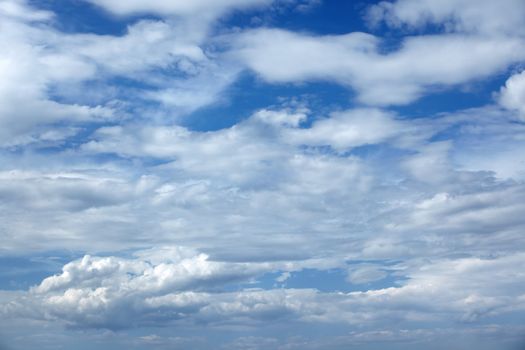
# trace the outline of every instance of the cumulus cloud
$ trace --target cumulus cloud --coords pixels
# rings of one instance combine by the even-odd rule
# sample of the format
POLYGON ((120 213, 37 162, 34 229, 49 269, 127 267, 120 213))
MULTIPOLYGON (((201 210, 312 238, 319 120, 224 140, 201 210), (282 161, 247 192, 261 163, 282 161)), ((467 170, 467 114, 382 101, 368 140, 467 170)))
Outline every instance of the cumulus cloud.
MULTIPOLYGON (((218 314, 225 313, 235 317, 245 317, 252 319, 271 317, 274 312, 278 315, 284 311, 279 308, 287 303, 288 293, 277 291, 273 292, 255 291, 237 294, 233 293, 212 294, 215 289, 220 290, 229 283, 245 281, 267 271, 275 269, 279 266, 266 263, 228 263, 209 260, 208 256, 189 249, 177 247, 166 247, 158 249, 139 251, 133 259, 113 257, 97 257, 85 256, 79 260, 66 264, 59 275, 48 277, 21 299, 5 305, 4 312, 13 312, 23 316, 52 319, 61 319, 75 326, 113 329, 151 324, 183 318, 201 312, 204 321, 223 322, 218 319, 218 314), (46 307, 35 309, 33 303, 42 303, 46 307)), ((297 291, 297 295, 313 293, 309 291, 303 292, 297 291)), ((294 309, 299 308, 299 303, 288 307, 294 309)))
POLYGON ((521 119, 525 121, 525 72, 521 72, 512 76, 506 81, 505 85, 501 88, 499 97, 499 101, 502 106, 508 109, 517 111, 519 114, 521 119))
POLYGON ((86 256, 65 265, 61 274, 47 278, 28 292, 16 295, 1 307, 3 316, 59 320, 76 327, 116 329, 177 322, 185 324, 206 323, 213 327, 228 324, 259 325, 265 321, 280 322, 323 323, 343 322, 349 324, 379 324, 387 320, 419 320, 423 322, 446 321, 448 317, 471 321, 481 317, 488 317, 521 309, 525 306, 520 286, 525 276, 508 269, 523 258, 521 253, 489 259, 472 258, 439 260, 414 267, 398 267, 410 278, 401 286, 382 289, 345 293, 321 292, 311 289, 282 289, 272 290, 246 289, 227 291, 219 289, 229 283, 244 280, 271 269, 272 265, 255 263, 247 264, 212 261, 204 254, 178 247, 160 249, 161 258, 157 257, 154 249, 131 258, 103 257, 86 256), (156 261, 149 260, 148 256, 155 257, 156 261))

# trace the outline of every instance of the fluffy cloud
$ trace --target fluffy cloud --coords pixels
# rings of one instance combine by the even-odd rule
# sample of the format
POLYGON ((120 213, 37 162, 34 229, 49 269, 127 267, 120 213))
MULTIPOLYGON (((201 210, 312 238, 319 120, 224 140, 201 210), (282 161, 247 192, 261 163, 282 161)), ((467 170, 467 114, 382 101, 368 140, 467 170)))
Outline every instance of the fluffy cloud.
MULTIPOLYGON (((81 153, 74 153, 36 170, 43 159, 24 160, 33 164, 33 172, 4 166, 1 196, 17 206, 5 206, 4 217, 27 218, 18 220, 3 220, 3 229, 9 233, 4 249, 28 249, 53 245, 77 250, 88 242, 91 249, 122 249, 121 236, 129 236, 125 248, 138 248, 147 240, 153 245, 178 243, 208 251, 214 256, 237 260, 297 258, 330 257, 340 261, 345 257, 396 258, 403 254, 446 251, 451 245, 443 242, 439 249, 431 244, 433 239, 443 240, 449 229, 467 235, 481 227, 472 220, 458 219, 456 211, 445 211, 442 218, 431 216, 425 222, 419 203, 444 193, 451 198, 481 197, 500 192, 521 193, 521 183, 513 184, 486 171, 481 163, 474 167, 473 159, 480 152, 488 156, 513 137, 519 145, 522 131, 504 126, 512 122, 501 110, 475 110, 432 118, 405 120, 391 113, 373 109, 357 109, 332 113, 326 118, 313 118, 312 113, 301 107, 297 109, 263 109, 235 126, 215 131, 201 132, 178 126, 138 126, 133 124, 99 128, 81 148, 81 153), (446 133, 450 129, 462 131, 461 148, 451 141, 430 141, 438 133, 446 133), (113 160, 111 165, 95 165, 86 160, 103 154, 113 160), (71 157, 82 157, 87 161, 66 166, 71 157), (439 229, 429 224, 433 219, 446 226, 439 229), (22 241, 32 236, 33 245, 29 246, 22 241), (402 243, 417 231, 417 235, 406 244, 402 243), (491 143, 480 143, 480 134, 491 143), (456 222, 455 226, 447 226, 446 222, 456 222)), ((496 220, 484 230, 496 240, 506 234, 510 240, 522 226, 520 220, 496 220)), ((498 217, 511 203, 489 200, 486 210, 498 217)), ((476 238, 469 243, 484 252, 489 247, 476 238)), ((469 250, 467 236, 462 236, 462 249, 469 250)), ((507 173, 492 163, 490 170, 507 173)), ((443 207, 453 206, 454 201, 448 201, 443 207)))
MULTIPOLYGON (((207 39, 207 26, 190 21, 141 20, 129 25, 126 32, 120 36, 62 32, 55 27, 53 14, 30 7, 25 1, 2 1, 0 39, 7 44, 0 49, 0 97, 4 102, 0 108, 2 146, 13 146, 46 141, 46 134, 52 131, 64 138, 72 137, 71 133, 59 131, 64 122, 76 126, 122 119, 129 117, 129 113, 147 101, 156 103, 160 110, 168 110, 177 115, 187 113, 217 100, 222 90, 234 80, 239 69, 219 62, 212 62, 201 47, 207 39), (114 78, 124 78, 134 82, 133 86, 125 87, 113 82, 114 78), (203 78, 214 76, 213 83, 203 78)), ((151 118, 155 118, 155 112, 151 112, 151 118)))
POLYGON ((266 321, 320 323, 344 322, 350 325, 361 324, 380 324, 390 320, 433 322, 446 320, 450 317, 470 321, 483 317, 521 310, 525 307, 523 294, 520 287, 525 276, 509 268, 524 258, 521 253, 489 259, 469 258, 453 260, 445 259, 416 266, 397 266, 401 273, 405 273, 409 279, 402 286, 359 292, 342 293, 322 292, 310 289, 286 289, 274 290, 246 289, 229 292, 222 289, 230 283, 245 280, 277 266, 265 264, 227 263, 209 260, 206 255, 176 247, 158 250, 152 250, 140 253, 132 259, 112 257, 99 258, 87 256, 64 266, 61 274, 47 278, 27 293, 12 296, 9 302, 2 304, 3 316, 61 320, 73 326, 85 328, 106 328, 113 329, 171 323, 194 324, 203 322, 212 326, 231 324, 258 325, 266 321))
POLYGON ((0 115, 2 146, 7 146, 13 143, 26 143, 35 126, 55 123, 66 120, 70 120, 75 123, 102 120, 111 118, 113 113, 111 108, 100 106, 92 106, 60 103, 47 98, 45 91, 51 82, 66 79, 68 72, 72 74, 68 77, 74 80, 79 73, 72 73, 79 70, 81 75, 90 75, 91 67, 80 61, 46 55, 42 50, 33 44, 24 42, 23 34, 31 35, 31 31, 23 24, 14 24, 8 20, 2 22, 2 30, 0 30, 0 37, 11 44, 0 49, 0 75, 1 79, 0 88, 0 97, 4 102, 0 108, 0 115))
POLYGON ((375 105, 408 104, 436 87, 447 87, 466 83, 493 75, 524 59, 525 49, 521 35, 523 31, 522 19, 525 14, 525 7, 520 0, 507 0, 496 4, 491 1, 470 2, 461 0, 441 1, 427 0, 423 1, 402 0, 394 2, 382 2, 369 8, 367 17, 374 26, 383 21, 394 29, 404 25, 410 28, 420 28, 430 24, 444 27, 444 34, 406 36, 401 41, 398 49, 384 51, 381 38, 368 34, 356 32, 342 35, 315 36, 274 29, 259 29, 246 32, 237 39, 236 54, 245 64, 269 82, 297 82, 321 80, 336 82, 356 91, 358 102, 375 105))
POLYGON ((100 128, 95 134, 95 139, 84 145, 83 150, 98 152, 114 152, 124 156, 138 156, 145 155, 163 158, 175 158, 180 162, 184 162, 185 153, 192 153, 193 157, 197 155, 216 158, 224 155, 231 159, 231 167, 244 162, 232 159, 236 153, 245 158, 277 158, 290 147, 305 146, 311 147, 328 146, 339 152, 362 146, 379 144, 388 142, 403 148, 417 146, 436 131, 416 122, 409 124, 397 119, 395 115, 378 109, 357 109, 331 113, 329 117, 313 121, 311 127, 299 127, 301 122, 306 122, 308 118, 308 111, 300 108, 296 110, 290 109, 265 109, 257 111, 248 119, 230 128, 207 132, 195 132, 180 126, 167 127, 163 126, 137 129, 118 127, 100 128))
POLYGON ((4 311, 18 313, 25 316, 42 318, 63 319, 74 326, 87 327, 117 328, 159 323, 186 317, 202 310, 204 318, 216 319, 216 313, 231 313, 241 318, 244 314, 249 318, 263 318, 273 310, 281 312, 274 303, 283 304, 288 295, 280 292, 256 292, 236 295, 228 293, 220 294, 209 294, 217 288, 221 289, 229 283, 236 283, 247 280, 266 271, 270 271, 278 266, 265 263, 229 263, 210 261, 207 256, 188 249, 177 247, 166 247, 160 249, 141 251, 132 259, 109 257, 102 258, 87 256, 64 266, 61 274, 47 278, 26 296, 5 306, 4 311), (44 308, 34 309, 33 302, 43 304, 44 308), (217 297, 218 299, 214 306, 209 305, 217 297))
POLYGON ((381 53, 380 39, 366 33, 351 33, 343 35, 318 36, 294 33, 284 30, 262 28, 245 32, 237 40, 234 46, 236 56, 264 79, 271 82, 298 82, 316 80, 334 81, 357 91, 359 101, 368 104, 378 105, 403 104, 413 101, 434 86, 453 86, 489 76, 505 69, 510 65, 521 61, 525 56, 525 47, 521 39, 513 37, 453 34, 406 37, 401 44, 400 48, 391 52, 381 53))
POLYGON ((521 72, 512 76, 506 81, 505 86, 501 88, 500 92, 499 101, 502 106, 511 110, 516 110, 519 114, 522 120, 525 120, 525 72, 521 72))
POLYGON ((294 143, 312 146, 330 146, 339 151, 347 150, 355 147, 381 143, 409 132, 408 127, 393 117, 379 110, 368 109, 359 110, 334 113, 331 118, 316 121, 310 128, 304 129, 296 129, 288 132, 286 138, 294 143))
POLYGON ((183 127, 164 127, 130 128, 116 127, 102 128, 97 131, 93 140, 83 145, 83 150, 90 152, 115 152, 122 156, 150 156, 173 161, 169 166, 198 176, 228 179, 241 185, 265 181, 259 177, 262 172, 272 175, 272 183, 278 184, 280 178, 291 176, 289 171, 297 170, 297 179, 306 174, 311 167, 321 171, 325 167, 334 174, 330 169, 330 165, 338 167, 342 174, 356 171, 359 163, 353 159, 343 159, 333 158, 314 151, 317 155, 304 156, 297 146, 329 146, 339 151, 368 144, 376 144, 409 131, 401 130, 401 125, 391 116, 376 110, 360 110, 337 114, 330 118, 315 122, 311 128, 298 128, 298 123, 306 119, 306 114, 301 109, 297 111, 289 110, 261 110, 245 121, 230 128, 207 132, 195 132, 183 127), (347 129, 336 134, 331 133, 343 121, 347 129))

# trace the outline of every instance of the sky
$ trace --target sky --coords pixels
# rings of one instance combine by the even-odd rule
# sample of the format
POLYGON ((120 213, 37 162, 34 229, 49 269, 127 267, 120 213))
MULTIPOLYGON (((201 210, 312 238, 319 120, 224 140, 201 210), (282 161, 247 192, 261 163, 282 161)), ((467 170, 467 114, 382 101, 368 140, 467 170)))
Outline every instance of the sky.
POLYGON ((395 0, 391 1, 293 0, 0 0, 0 350, 104 349, 383 350, 449 349, 522 350, 525 345, 525 19, 525 0, 395 0))

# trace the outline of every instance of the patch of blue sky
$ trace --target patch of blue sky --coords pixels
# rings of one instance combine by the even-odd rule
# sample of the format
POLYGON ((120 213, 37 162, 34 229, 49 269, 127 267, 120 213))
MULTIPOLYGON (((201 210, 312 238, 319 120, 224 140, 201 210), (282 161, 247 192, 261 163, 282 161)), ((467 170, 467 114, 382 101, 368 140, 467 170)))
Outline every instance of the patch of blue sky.
POLYGON ((327 117, 330 112, 350 108, 354 105, 352 101, 352 92, 338 84, 322 82, 275 84, 265 82, 252 73, 246 72, 241 75, 239 79, 230 86, 224 94, 225 98, 211 105, 199 109, 183 119, 180 124, 193 130, 200 131, 212 131, 230 127, 249 117, 253 113, 259 109, 268 108, 280 109, 297 105, 303 105, 311 110, 308 120, 301 124, 301 127, 309 127, 313 121, 320 118, 327 117))
POLYGON ((81 257, 82 253, 67 251, 49 251, 44 254, 40 253, 36 256, 32 255, 22 256, 0 256, 0 290, 26 290, 30 287, 39 284, 45 278, 60 272, 64 264, 81 257))
POLYGON ((239 288, 255 288, 268 289, 281 288, 304 289, 315 289, 324 292, 346 292, 365 291, 373 289, 381 289, 391 287, 398 287, 405 278, 389 274, 384 277, 374 281, 359 284, 349 282, 347 279, 348 271, 340 268, 325 270, 307 269, 291 272, 287 278, 280 279, 283 275, 283 271, 267 273, 248 284, 240 284, 239 288))
POLYGON ((369 161, 373 162, 374 160, 378 162, 383 164, 391 161, 396 162, 401 157, 407 155, 414 154, 414 151, 406 150, 399 148, 393 147, 387 144, 370 144, 359 146, 352 148, 346 152, 339 154, 342 156, 356 156, 369 161))
POLYGON ((104 35, 122 35, 126 33, 128 25, 133 23, 140 19, 149 18, 143 15, 134 17, 120 17, 112 15, 96 6, 86 1, 66 1, 44 0, 30 0, 29 3, 38 8, 51 11, 55 14, 56 18, 53 24, 61 31, 67 33, 84 33, 104 35))
POLYGON ((484 79, 455 86, 447 87, 437 86, 432 89, 432 93, 422 96, 414 102, 407 105, 391 106, 390 109, 396 112, 400 117, 409 119, 423 117, 437 117, 444 113, 457 111, 484 106, 495 102, 496 95, 508 76, 515 68, 511 68, 493 76, 484 79))
POLYGON ((109 102, 119 103, 120 112, 131 112, 135 108, 140 107, 144 108, 159 103, 142 98, 144 92, 151 91, 155 91, 158 87, 140 78, 130 78, 120 75, 115 76, 105 76, 102 78, 88 80, 77 86, 67 86, 65 90, 63 85, 59 86, 55 85, 48 85, 46 91, 50 100, 60 103, 75 103, 95 107, 99 105, 103 105, 109 102))
MULTIPOLYGON (((237 12, 225 19, 221 20, 221 27, 229 28, 234 27, 243 28, 257 26, 269 26, 296 31, 308 32, 320 35, 329 35, 345 34, 352 31, 367 31, 368 27, 363 20, 363 16, 368 8, 374 2, 370 1, 349 1, 325 0, 321 2, 310 1, 311 5, 303 7, 296 7, 297 4, 288 5, 284 4, 278 4, 274 6, 273 11, 264 10, 258 11, 254 11, 248 15, 244 12, 237 12)), ((302 2, 305 5, 309 2, 302 2)))

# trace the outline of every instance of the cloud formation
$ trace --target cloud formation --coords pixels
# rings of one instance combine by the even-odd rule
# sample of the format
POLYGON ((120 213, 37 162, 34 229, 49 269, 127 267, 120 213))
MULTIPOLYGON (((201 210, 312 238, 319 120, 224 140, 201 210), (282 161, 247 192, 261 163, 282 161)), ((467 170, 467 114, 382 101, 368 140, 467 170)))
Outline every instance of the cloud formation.
POLYGON ((339 293, 324 293, 309 289, 247 289, 230 292, 221 290, 226 284, 246 280, 278 266, 258 263, 245 264, 210 261, 206 255, 178 247, 166 247, 161 249, 138 252, 134 258, 100 257, 85 256, 64 266, 61 274, 46 278, 38 285, 2 307, 4 315, 16 315, 62 321, 73 326, 115 329, 179 322, 192 324, 202 322, 215 326, 230 324, 259 326, 265 322, 307 322, 362 324, 384 324, 386 320, 433 322, 453 318, 470 322, 482 317, 517 311, 525 307, 524 296, 520 288, 525 275, 508 269, 524 258, 521 253, 487 259, 467 258, 452 260, 444 259, 417 266, 394 266, 409 279, 400 286, 361 292, 339 293))
POLYGON ((405 0, 377 2, 348 12, 346 5, 313 0, 135 1, 88 0, 59 3, 16 0, 0 0, 0 171, 0 317, 5 320, 0 335, 22 349, 98 346, 102 349, 194 348, 199 349, 364 349, 475 348, 491 350, 519 345, 525 304, 524 275, 519 268, 524 258, 525 202, 525 72, 524 10, 523 1, 405 0), (56 273, 34 267, 43 262, 56 273))
POLYGON ((235 43, 235 54, 240 60, 264 79, 272 83, 315 81, 333 81, 356 91, 358 102, 370 105, 400 105, 412 102, 434 87, 449 87, 484 78, 504 70, 511 65, 522 61, 525 56, 525 49, 522 38, 510 36, 491 36, 456 33, 408 37, 401 42, 399 49, 382 53, 381 40, 371 34, 359 33, 319 36, 295 33, 280 29, 262 28, 244 32, 235 43))

